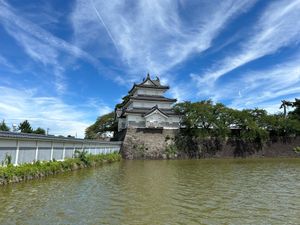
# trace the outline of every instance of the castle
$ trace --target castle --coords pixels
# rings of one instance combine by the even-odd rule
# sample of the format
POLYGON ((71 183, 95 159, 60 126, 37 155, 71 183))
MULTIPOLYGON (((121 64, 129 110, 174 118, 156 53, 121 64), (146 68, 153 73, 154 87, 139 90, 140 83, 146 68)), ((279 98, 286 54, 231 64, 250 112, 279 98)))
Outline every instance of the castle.
POLYGON ((116 107, 116 117, 118 121, 118 131, 129 128, 145 128, 168 129, 179 129, 180 125, 180 116, 172 109, 172 105, 178 100, 164 97, 164 93, 169 89, 170 86, 162 85, 158 77, 155 79, 151 79, 149 73, 146 78, 139 84, 134 84, 127 96, 123 98, 124 101, 116 107))

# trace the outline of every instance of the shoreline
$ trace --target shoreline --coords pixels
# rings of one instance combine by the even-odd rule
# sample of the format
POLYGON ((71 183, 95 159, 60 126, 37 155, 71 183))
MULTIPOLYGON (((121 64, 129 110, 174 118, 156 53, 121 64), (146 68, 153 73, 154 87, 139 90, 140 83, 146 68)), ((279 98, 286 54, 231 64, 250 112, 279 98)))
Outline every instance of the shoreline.
POLYGON ((46 177, 71 171, 80 170, 80 169, 96 167, 107 163, 111 163, 116 162, 121 160, 121 155, 117 153, 110 153, 112 154, 101 155, 103 154, 95 155, 88 155, 84 158, 71 158, 64 161, 56 161, 42 162, 38 161, 34 163, 22 164, 17 166, 11 165, 4 167, 0 167, 0 186, 2 186, 13 183, 17 183, 35 179, 45 178, 46 177))

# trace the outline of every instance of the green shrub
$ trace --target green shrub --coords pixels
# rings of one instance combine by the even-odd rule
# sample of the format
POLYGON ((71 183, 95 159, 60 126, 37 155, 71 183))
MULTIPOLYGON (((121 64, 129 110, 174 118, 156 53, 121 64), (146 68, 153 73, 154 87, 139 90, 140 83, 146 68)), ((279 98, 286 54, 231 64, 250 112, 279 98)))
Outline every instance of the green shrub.
POLYGON ((295 153, 300 153, 300 146, 296 147, 293 149, 295 153))
POLYGON ((7 166, 12 164, 12 156, 6 153, 5 156, 4 160, 1 162, 2 167, 3 166, 7 166))
POLYGON ((35 178, 44 177, 66 171, 70 171, 79 168, 85 167, 89 167, 93 165, 99 165, 105 162, 113 162, 121 160, 121 156, 117 153, 113 153, 105 155, 102 154, 98 155, 91 155, 86 152, 77 153, 78 158, 67 159, 64 161, 53 161, 45 162, 37 161, 33 163, 27 163, 16 166, 9 164, 5 167, 0 167, 0 185, 14 182, 18 182, 24 180, 29 180, 35 178))

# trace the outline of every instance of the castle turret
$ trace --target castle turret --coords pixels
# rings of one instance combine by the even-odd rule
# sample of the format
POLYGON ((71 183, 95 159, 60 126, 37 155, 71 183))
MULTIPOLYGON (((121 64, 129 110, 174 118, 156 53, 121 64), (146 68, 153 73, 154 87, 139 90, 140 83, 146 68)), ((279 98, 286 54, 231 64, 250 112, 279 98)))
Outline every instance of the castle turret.
POLYGON ((158 77, 153 81, 148 73, 146 78, 139 84, 134 84, 127 96, 123 98, 123 102, 117 106, 116 111, 116 116, 118 120, 118 130, 120 130, 132 127, 133 128, 153 128, 174 129, 179 129, 180 116, 173 111, 172 106, 178 100, 164 97, 164 93, 169 89, 169 86, 162 85, 158 77))

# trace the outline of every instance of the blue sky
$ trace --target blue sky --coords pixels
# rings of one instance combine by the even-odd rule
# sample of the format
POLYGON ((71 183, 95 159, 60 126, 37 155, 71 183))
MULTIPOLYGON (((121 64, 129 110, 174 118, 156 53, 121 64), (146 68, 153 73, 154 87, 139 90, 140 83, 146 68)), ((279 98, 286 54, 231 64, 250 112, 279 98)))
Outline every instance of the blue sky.
POLYGON ((300 0, 274 0, 270 1, 258 0, 226 0, 218 1, 194 0, 139 0, 124 1, 114 0, 73 0, 68 1, 54 0, 0 0, 0 119, 5 119, 9 125, 28 119, 34 128, 38 126, 50 129, 50 133, 83 137, 85 128, 94 122, 98 116, 113 110, 115 105, 130 88, 133 82, 139 82, 148 72, 154 76, 158 75, 162 81, 172 86, 167 96, 176 98, 181 101, 186 100, 196 101, 206 99, 211 99, 239 109, 261 107, 272 113, 277 112, 282 99, 292 99, 300 95, 300 0))

